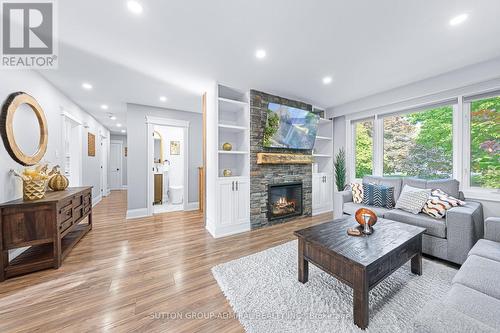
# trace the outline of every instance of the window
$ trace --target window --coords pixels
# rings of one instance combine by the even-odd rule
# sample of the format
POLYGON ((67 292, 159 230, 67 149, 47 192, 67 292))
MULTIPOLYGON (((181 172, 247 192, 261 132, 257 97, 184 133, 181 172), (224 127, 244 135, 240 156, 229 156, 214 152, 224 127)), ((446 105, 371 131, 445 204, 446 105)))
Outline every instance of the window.
POLYGON ((354 123, 355 139, 355 173, 357 179, 361 178, 366 175, 373 175, 373 121, 369 120, 367 121, 362 121, 354 123))
POLYGON ((445 106, 422 111, 385 117, 383 121, 383 176, 410 176, 427 179, 451 178, 453 171, 453 149, 452 145, 453 111, 453 106, 445 106))
POLYGON ((470 186, 475 187, 500 189, 500 97, 494 97, 470 102, 470 186))

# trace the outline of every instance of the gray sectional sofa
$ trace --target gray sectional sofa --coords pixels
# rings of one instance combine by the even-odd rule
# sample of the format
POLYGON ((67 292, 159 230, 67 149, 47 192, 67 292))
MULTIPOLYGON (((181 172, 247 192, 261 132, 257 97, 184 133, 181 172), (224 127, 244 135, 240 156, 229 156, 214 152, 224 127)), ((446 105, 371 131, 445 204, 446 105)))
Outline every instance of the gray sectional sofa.
MULTIPOLYGON (((352 199, 352 192, 349 190, 336 193, 335 203, 342 203, 342 213, 353 216, 359 208, 365 207, 374 210, 379 217, 422 227, 427 229, 423 237, 423 252, 430 255, 461 265, 467 258, 467 254, 477 241, 483 237, 484 231, 483 211, 480 202, 467 201, 465 206, 455 207, 448 210, 445 219, 435 219, 423 213, 417 215, 397 209, 390 209, 354 203, 352 199)), ((372 183, 390 186, 394 186, 394 195, 396 202, 405 184, 413 187, 429 189, 439 189, 456 198, 464 200, 463 193, 459 191, 459 182, 455 180, 424 180, 412 178, 401 178, 365 176, 362 183, 372 183)))
POLYGON ((444 299, 428 304, 418 315, 414 323, 414 330, 418 333, 432 333, 451 332, 455 333, 468 332, 500 332, 500 218, 488 218, 485 222, 485 239, 479 240, 469 253, 468 257, 454 278, 452 287, 444 299))

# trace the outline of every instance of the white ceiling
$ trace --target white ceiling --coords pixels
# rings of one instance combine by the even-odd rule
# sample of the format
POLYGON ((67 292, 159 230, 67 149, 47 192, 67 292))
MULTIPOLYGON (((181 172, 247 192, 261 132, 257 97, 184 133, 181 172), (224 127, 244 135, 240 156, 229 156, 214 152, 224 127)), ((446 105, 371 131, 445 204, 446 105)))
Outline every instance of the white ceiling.
POLYGON ((253 88, 311 102, 324 107, 336 106, 353 100, 500 56, 500 22, 497 17, 500 10, 500 0, 455 1, 413 0, 342 1, 336 0, 204 0, 140 0, 144 8, 143 14, 137 16, 127 11, 126 0, 66 0, 58 2, 59 36, 61 40, 59 55, 59 69, 41 72, 44 76, 113 131, 118 130, 106 116, 108 112, 116 113, 120 122, 126 123, 126 103, 136 103, 199 112, 201 94, 212 80, 243 89, 253 88), (469 19, 462 25, 450 28, 448 21, 460 13, 469 13, 469 19), (266 49, 267 57, 261 61, 255 58, 257 48, 266 49), (95 88, 86 92, 80 87, 83 80, 92 83, 95 88), (328 75, 334 77, 331 85, 323 85, 322 78, 328 75), (111 107, 107 112, 98 107, 103 102, 111 107), (165 103, 158 101, 161 94, 169 98, 165 103))

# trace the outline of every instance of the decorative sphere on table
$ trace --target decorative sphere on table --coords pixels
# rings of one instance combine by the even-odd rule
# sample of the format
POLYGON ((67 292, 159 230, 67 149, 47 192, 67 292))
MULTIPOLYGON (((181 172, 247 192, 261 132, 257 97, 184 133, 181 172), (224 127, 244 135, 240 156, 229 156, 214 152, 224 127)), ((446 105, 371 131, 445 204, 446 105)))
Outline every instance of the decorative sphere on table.
POLYGON ((363 218, 363 214, 367 214, 370 215, 369 225, 372 226, 373 226, 376 224, 377 220, 377 215, 372 210, 365 208, 361 208, 357 210, 355 214, 355 218, 356 220, 359 224, 364 226, 365 223, 363 218))
POLYGON ((227 143, 224 143, 222 147, 224 151, 231 151, 232 149, 232 145, 230 143, 226 142, 227 143))

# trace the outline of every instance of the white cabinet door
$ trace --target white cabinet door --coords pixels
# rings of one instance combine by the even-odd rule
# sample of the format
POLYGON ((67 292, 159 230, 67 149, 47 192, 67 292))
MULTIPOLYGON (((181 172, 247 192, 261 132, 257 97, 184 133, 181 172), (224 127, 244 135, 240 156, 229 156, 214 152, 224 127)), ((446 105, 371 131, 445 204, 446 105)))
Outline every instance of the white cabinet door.
POLYGON ((324 193, 324 205, 325 209, 331 210, 333 202, 332 203, 333 197, 333 178, 331 174, 327 174, 326 176, 325 174, 324 193))
POLYGON ((250 185, 248 179, 242 179, 236 181, 234 196, 235 195, 234 201, 235 223, 239 224, 249 222, 250 218, 250 185))
POLYGON ((234 192, 235 194, 234 187, 234 181, 226 180, 228 181, 220 181, 218 186, 219 198, 218 196, 219 204, 218 202, 219 210, 219 223, 222 225, 228 225, 234 223, 234 192))
POLYGON ((321 204, 322 200, 321 191, 323 176, 323 174, 313 174, 312 185, 312 208, 315 210, 321 208, 321 204))

